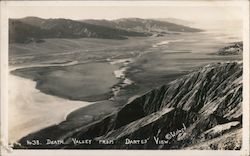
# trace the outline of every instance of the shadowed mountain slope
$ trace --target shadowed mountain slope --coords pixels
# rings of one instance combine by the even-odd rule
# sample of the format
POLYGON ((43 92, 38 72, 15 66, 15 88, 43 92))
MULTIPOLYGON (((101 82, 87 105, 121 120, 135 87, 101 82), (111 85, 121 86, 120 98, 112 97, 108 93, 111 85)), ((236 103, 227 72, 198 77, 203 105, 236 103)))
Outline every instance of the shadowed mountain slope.
POLYGON ((172 32, 198 32, 202 30, 172 23, 171 22, 148 19, 131 18, 114 20, 113 21, 103 20, 84 20, 80 21, 60 18, 54 19, 44 19, 36 17, 25 17, 27 18, 15 19, 9 19, 9 38, 10 42, 24 43, 35 42, 43 42, 42 38, 43 39, 48 38, 92 38, 115 39, 127 39, 127 37, 143 37, 150 36, 156 33, 166 34, 172 32))
POLYGON ((84 22, 97 25, 104 25, 108 27, 117 28, 128 30, 130 31, 145 32, 155 33, 156 32, 161 33, 166 32, 164 33, 171 32, 198 32, 202 30, 194 28, 166 21, 160 20, 150 19, 130 18, 121 18, 123 19, 111 20, 112 21, 106 20, 81 20, 84 22))
POLYGON ((10 41, 13 42, 25 43, 45 38, 92 38, 115 39, 125 39, 129 36, 148 36, 149 34, 138 32, 130 31, 119 29, 102 26, 95 25, 81 22, 67 19, 42 19, 34 17, 29 17, 21 19, 9 19, 9 31, 10 41))
POLYGON ((89 124, 81 124, 82 115, 79 111, 73 112, 69 115, 65 122, 29 135, 20 140, 21 146, 16 148, 94 148, 137 149, 180 149, 184 148, 197 149, 241 149, 241 143, 242 113, 242 62, 230 62, 228 63, 219 63, 208 65, 190 73, 170 83, 150 91, 144 95, 137 98, 112 114, 106 116, 102 119, 89 124), (50 146, 46 145, 37 147, 26 145, 26 140, 39 139, 46 142, 45 138, 51 138, 64 140, 65 144, 50 146), (80 144, 73 144, 72 138, 83 139, 93 139, 92 145, 80 144), (109 145, 98 144, 99 140, 114 140, 115 144, 109 145), (126 143, 127 139, 132 140, 140 140, 139 143, 126 143), (78 120, 73 129, 69 127, 78 120), (57 133, 52 135, 55 131, 57 133))

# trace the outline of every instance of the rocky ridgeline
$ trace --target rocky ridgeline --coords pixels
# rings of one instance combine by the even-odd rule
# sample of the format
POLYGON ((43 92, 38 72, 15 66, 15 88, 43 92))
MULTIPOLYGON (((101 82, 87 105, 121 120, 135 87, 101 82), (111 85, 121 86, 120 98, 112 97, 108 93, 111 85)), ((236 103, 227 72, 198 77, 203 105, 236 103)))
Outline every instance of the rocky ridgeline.
POLYGON ((25 146, 21 148, 104 148, 127 149, 181 149, 185 148, 190 149, 241 149, 242 109, 242 63, 234 62, 228 63, 218 63, 205 66, 185 76, 159 88, 153 90, 127 104, 117 112, 114 113, 97 122, 87 125, 82 125, 73 130, 62 133, 55 138, 64 140, 65 144, 59 145, 30 146, 26 145, 27 140, 47 138, 50 131, 46 133, 35 133, 27 136, 20 140, 20 143, 25 146), (72 138, 76 138, 80 140, 84 140, 89 139, 93 140, 93 144, 74 144, 72 138), (115 142, 110 144, 100 144, 100 140, 110 140, 115 142))

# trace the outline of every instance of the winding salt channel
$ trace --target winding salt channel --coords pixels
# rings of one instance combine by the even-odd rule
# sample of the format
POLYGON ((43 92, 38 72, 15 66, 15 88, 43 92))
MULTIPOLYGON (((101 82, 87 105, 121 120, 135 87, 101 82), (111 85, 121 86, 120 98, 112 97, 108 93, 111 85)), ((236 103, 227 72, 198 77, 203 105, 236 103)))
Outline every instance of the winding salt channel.
POLYGON ((184 40, 179 39, 177 40, 168 40, 162 41, 152 45, 153 48, 157 48, 155 47, 166 45, 172 42, 180 42, 184 40))
POLYGON ((71 112, 81 107, 84 107, 92 103, 89 102, 79 101, 74 101, 61 98, 50 95, 45 94, 36 89, 36 82, 34 81, 9 74, 9 139, 10 143, 15 142, 26 135, 44 128, 54 124, 57 124, 65 120, 66 116, 71 112))

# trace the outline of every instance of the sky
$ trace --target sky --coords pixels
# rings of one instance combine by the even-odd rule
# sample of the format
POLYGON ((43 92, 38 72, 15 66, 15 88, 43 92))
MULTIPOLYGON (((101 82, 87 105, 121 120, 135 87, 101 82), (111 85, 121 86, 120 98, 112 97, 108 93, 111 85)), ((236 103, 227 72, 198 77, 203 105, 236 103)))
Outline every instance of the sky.
POLYGON ((176 18, 193 21, 198 20, 196 21, 203 20, 237 20, 242 19, 242 9, 238 6, 234 7, 234 6, 191 6, 187 7, 181 6, 150 6, 152 7, 146 6, 67 6, 21 6, 13 6, 8 9, 10 18, 20 18, 28 16, 35 16, 43 18, 58 18, 81 19, 112 19, 132 17, 143 18, 176 18))

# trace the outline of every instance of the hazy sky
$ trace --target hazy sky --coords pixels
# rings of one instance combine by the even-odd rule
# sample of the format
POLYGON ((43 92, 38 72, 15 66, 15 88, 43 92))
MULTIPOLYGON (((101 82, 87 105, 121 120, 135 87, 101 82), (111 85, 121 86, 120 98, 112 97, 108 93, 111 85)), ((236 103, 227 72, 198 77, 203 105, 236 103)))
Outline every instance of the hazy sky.
POLYGON ((113 19, 130 17, 147 18, 166 18, 170 17, 184 19, 193 21, 194 20, 220 20, 222 19, 227 20, 242 19, 242 8, 238 7, 228 6, 190 6, 186 7, 180 6, 142 6, 96 6, 61 6, 57 7, 53 6, 39 6, 33 7, 21 6, 15 7, 17 6, 13 6, 8 9, 10 18, 19 18, 27 16, 36 16, 44 18, 59 18, 82 19, 113 19))

